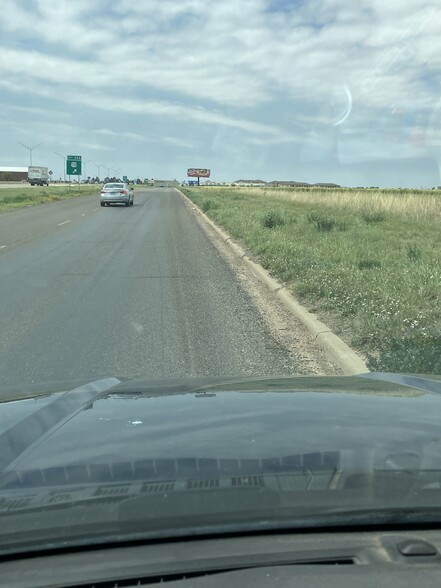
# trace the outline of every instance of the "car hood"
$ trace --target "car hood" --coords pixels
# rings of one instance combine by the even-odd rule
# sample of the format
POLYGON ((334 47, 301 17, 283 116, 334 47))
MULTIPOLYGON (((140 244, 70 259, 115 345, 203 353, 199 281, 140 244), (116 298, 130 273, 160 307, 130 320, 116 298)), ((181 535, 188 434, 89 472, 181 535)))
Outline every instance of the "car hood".
POLYGON ((440 521, 441 453, 441 378, 373 373, 349 377, 316 377, 243 379, 215 378, 124 381, 117 378, 107 378, 62 391, 29 392, 0 402, 0 553, 49 545, 97 542, 218 532, 311 525, 317 516, 321 525, 329 525, 337 513, 339 523, 352 524, 361 511, 377 512, 401 509, 419 513, 432 504, 435 520, 440 521), (341 514, 350 513, 349 523, 341 514))
MULTIPOLYGON (((155 478, 170 477, 176 473, 177 461, 181 459, 279 460, 297 454, 320 455, 327 448, 337 453, 351 443, 359 463, 365 453, 374 443, 411 449, 441 430, 439 420, 441 381, 432 377, 418 377, 399 374, 364 374, 356 377, 314 377, 246 379, 212 378, 122 381, 117 378, 100 379, 67 391, 54 392, 0 403, 0 470, 2 478, 11 479, 10 473, 52 469, 53 476, 60 467, 66 477, 70 467, 78 470, 78 466, 94 465, 97 480, 117 479, 111 464, 130 463, 134 474, 138 463, 150 464, 149 474, 155 478)), ((200 466, 196 464, 194 473, 200 472, 200 466)))

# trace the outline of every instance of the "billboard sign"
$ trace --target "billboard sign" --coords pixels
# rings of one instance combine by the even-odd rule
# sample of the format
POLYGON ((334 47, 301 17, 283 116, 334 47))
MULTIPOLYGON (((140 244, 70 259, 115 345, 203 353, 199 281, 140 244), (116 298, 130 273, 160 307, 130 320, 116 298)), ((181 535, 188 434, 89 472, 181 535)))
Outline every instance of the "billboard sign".
POLYGON ((190 177, 198 177, 209 178, 210 176, 210 169, 198 168, 189 168, 187 171, 187 176, 190 177))

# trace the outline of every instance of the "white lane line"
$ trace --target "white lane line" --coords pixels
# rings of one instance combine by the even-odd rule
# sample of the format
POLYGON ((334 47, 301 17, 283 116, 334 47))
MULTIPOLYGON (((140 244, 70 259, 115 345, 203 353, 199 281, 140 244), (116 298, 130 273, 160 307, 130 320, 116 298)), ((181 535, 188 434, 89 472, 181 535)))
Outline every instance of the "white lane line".
POLYGON ((91 211, 94 212, 100 210, 100 207, 96 208, 91 211))
POLYGON ((1 247, 0 245, 0 249, 4 249, 8 247, 6 245, 2 245, 1 247))
POLYGON ((71 220, 67 220, 67 221, 62 222, 57 225, 60 226, 61 226, 71 222, 71 220))

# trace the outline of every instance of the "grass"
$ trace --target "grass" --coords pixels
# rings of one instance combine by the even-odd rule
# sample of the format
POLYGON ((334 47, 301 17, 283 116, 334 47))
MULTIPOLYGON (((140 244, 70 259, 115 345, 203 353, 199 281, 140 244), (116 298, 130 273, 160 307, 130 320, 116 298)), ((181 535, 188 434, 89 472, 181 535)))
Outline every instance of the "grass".
POLYGON ((208 200, 212 203, 205 210, 210 217, 228 230, 232 236, 241 240, 266 268, 288 285, 305 306, 314 311, 325 320, 331 319, 336 332, 367 357, 369 368, 377 370, 422 373, 441 373, 441 192, 435 191, 309 188, 305 189, 213 188, 183 188, 182 191, 198 205, 208 200))
POLYGON ((0 187, 0 211, 27 206, 29 206, 66 199, 74 197, 98 194, 102 185, 89 185, 58 186, 40 187, 35 186, 33 187, 27 186, 14 188, 0 187))
POLYGON ((271 210, 263 215, 261 219, 261 223, 264 228, 272 228, 284 226, 285 222, 284 217, 277 211, 271 210))

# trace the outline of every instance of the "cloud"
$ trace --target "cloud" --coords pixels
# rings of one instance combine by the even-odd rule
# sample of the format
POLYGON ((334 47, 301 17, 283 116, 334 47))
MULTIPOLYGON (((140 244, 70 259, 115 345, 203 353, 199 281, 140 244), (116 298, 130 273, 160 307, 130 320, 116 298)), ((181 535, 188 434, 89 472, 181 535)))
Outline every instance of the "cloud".
POLYGON ((141 135, 135 133, 127 132, 115 131, 105 128, 101 129, 95 130, 96 133, 112 137, 120 138, 124 138, 136 141, 149 142, 150 139, 141 135))
POLYGON ((226 169, 231 161, 226 151, 228 142, 216 138, 239 135, 245 165, 259 173, 255 149, 265 150, 265 165, 276 164, 275 150, 295 150, 303 140, 310 150, 321 142, 326 146, 331 135, 337 144, 335 153, 346 153, 348 136, 358 133, 350 154, 359 161, 376 150, 378 158, 399 154, 393 129, 399 123, 406 144, 402 149, 403 157, 424 149, 424 142, 417 145, 412 137, 424 135, 432 157, 438 145, 433 112, 438 102, 441 73, 441 55, 438 49, 441 8, 436 0, 408 0, 404 3, 367 0, 351 3, 344 0, 310 0, 303 2, 264 0, 222 0, 212 3, 201 0, 151 0, 137 3, 130 0, 34 0, 0 0, 0 101, 8 107, 8 132, 15 137, 25 132, 39 136, 45 126, 45 135, 62 145, 81 144, 94 151, 116 149, 115 139, 120 138, 132 149, 129 161, 135 161, 136 145, 148 151, 160 142, 176 162, 178 152, 192 148, 206 155, 216 142, 219 165, 226 169))
MULTIPOLYGON (((77 105, 81 104, 96 109, 115 113, 120 112, 131 114, 168 117, 195 123, 227 126, 237 128, 250 133, 278 136, 283 135, 283 129, 244 118, 226 115, 218 110, 196 105, 187 105, 182 103, 163 100, 148 100, 121 95, 118 91, 102 93, 95 91, 84 92, 77 89, 76 84, 60 85, 55 94, 53 88, 28 80, 21 82, 17 77, 13 84, 6 82, 8 86, 18 93, 22 93, 30 90, 36 95, 53 99, 62 100, 68 104, 77 105)), ((4 84, 0 79, 0 87, 4 84)))
POLYGON ((187 141, 174 137, 162 137, 163 138, 161 139, 167 143, 180 147, 189 148, 195 147, 194 146, 191 142, 187 141))
POLYGON ((78 144, 81 148, 94 151, 112 151, 114 150, 110 147, 105 145, 87 142, 85 142, 79 141, 78 144))
POLYGON ((127 139, 132 141, 136 141, 148 143, 152 143, 165 142, 177 146, 190 148, 194 146, 191 142, 175 137, 168 136, 152 135, 145 136, 134 133, 122 131, 115 131, 105 128, 94 131, 99 134, 119 139, 127 139))

